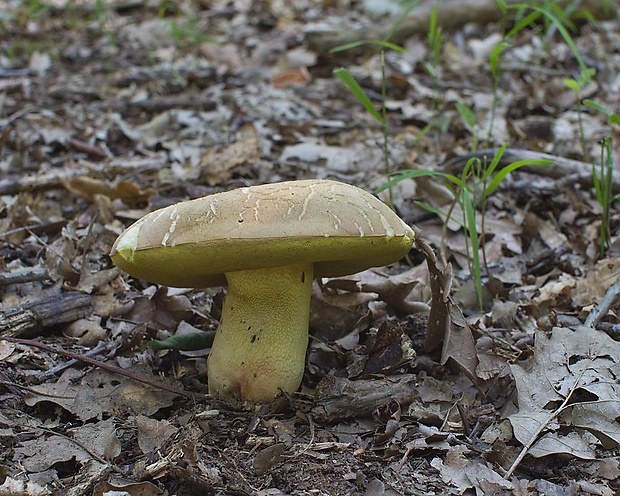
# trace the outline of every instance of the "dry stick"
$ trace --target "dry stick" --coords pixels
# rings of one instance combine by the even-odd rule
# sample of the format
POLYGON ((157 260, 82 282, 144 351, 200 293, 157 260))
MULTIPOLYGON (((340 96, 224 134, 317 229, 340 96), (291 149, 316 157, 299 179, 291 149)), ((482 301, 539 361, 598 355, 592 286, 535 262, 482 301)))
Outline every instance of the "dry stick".
POLYGON ((4 273, 0 273, 0 286, 5 286, 5 285, 22 283, 26 282, 41 281, 49 278, 49 274, 47 269, 38 267, 27 267, 4 273))
POLYGON ((74 291, 73 293, 65 293, 39 300, 25 303, 19 306, 0 310, 0 335, 23 338, 34 337, 41 329, 64 323, 71 322, 92 314, 92 296, 74 291))
MULTIPOLYGON (((39 383, 41 383, 59 374, 65 370, 74 366, 80 362, 76 359, 71 359, 67 361, 40 373, 34 376, 39 383)), ((85 357, 91 358, 99 354, 104 351, 106 352, 115 351, 118 345, 112 342, 100 341, 95 347, 82 355, 85 357)))
POLYGON ((12 114, 8 118, 0 120, 0 128, 4 128, 9 126, 15 121, 27 114, 34 111, 35 107, 31 106, 27 106, 12 114))
POLYGON ((0 336, 0 340, 38 348, 48 352, 62 355, 71 359, 74 359, 105 370, 112 373, 124 376, 132 380, 145 384, 149 386, 200 401, 213 399, 210 395, 200 393, 196 393, 178 389, 162 383, 158 383, 129 372, 120 368, 92 358, 76 353, 64 350, 60 350, 35 340, 23 339, 4 336, 0 336))
POLYGON ((595 328, 605 314, 606 314, 617 299, 620 294, 620 279, 608 289, 603 299, 589 314, 585 321, 584 325, 588 327, 595 328))

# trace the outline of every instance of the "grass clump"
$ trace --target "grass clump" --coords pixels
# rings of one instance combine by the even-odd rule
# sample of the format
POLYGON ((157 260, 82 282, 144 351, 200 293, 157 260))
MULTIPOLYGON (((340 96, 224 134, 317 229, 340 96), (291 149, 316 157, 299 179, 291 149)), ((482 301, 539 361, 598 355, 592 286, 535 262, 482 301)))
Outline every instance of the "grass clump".
MULTIPOLYGON (((483 307, 483 269, 486 265, 484 246, 484 225, 487 201, 509 174, 525 166, 552 165, 552 160, 518 161, 501 168, 499 164, 508 144, 502 145, 489 163, 474 158, 467 163, 459 175, 432 170, 407 170, 392 172, 389 157, 389 142, 386 105, 386 92, 384 50, 405 51, 402 47, 389 42, 389 38, 403 19, 403 15, 384 39, 352 43, 333 49, 334 53, 370 43, 381 51, 382 66, 381 102, 373 102, 346 68, 341 68, 334 72, 371 116, 382 126, 387 181, 378 191, 389 190, 400 181, 425 177, 435 178, 448 187, 454 196, 454 203, 446 214, 423 202, 417 202, 420 206, 441 216, 446 224, 451 220, 459 222, 465 233, 468 264, 471 276, 475 283, 479 306, 483 307), (457 210, 460 214, 460 219, 452 219, 457 210)), ((564 85, 574 91, 578 102, 578 122, 581 146, 585 158, 590 162, 584 130, 582 105, 606 113, 610 123, 620 124, 620 116, 607 112, 592 101, 579 102, 580 93, 596 76, 596 70, 587 66, 571 34, 576 30, 572 18, 579 17, 593 20, 587 11, 578 9, 575 2, 566 5, 557 1, 508 3, 504 0, 495 0, 503 14, 504 38, 491 51, 488 64, 493 83, 493 99, 486 139, 490 143, 495 119, 500 100, 500 81, 504 54, 514 45, 513 39, 523 30, 543 27, 547 41, 557 32, 567 45, 579 68, 578 76, 564 79, 564 85), (509 21, 513 26, 506 32, 509 21)), ((602 208, 602 224, 599 241, 602 253, 610 239, 609 208, 619 197, 612 192, 613 181, 612 146, 610 138, 602 141, 600 162, 592 168, 595 195, 602 208)), ((438 23, 439 1, 432 10, 428 30, 429 60, 421 65, 431 79, 433 87, 433 110, 436 116, 418 135, 423 135, 439 123, 441 78, 442 30, 438 23)), ((480 142, 479 124, 473 111, 462 102, 457 102, 454 107, 471 135, 470 150, 475 152, 480 142)), ((412 8, 420 2, 412 2, 407 6, 412 8)))

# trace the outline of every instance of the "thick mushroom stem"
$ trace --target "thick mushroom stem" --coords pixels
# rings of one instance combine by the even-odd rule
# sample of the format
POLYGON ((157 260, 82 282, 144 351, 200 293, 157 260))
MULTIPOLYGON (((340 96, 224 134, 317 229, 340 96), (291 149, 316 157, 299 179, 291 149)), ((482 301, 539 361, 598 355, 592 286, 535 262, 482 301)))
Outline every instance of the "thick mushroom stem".
POLYGON ((282 391, 293 393, 300 387, 305 365, 305 357, 308 340, 309 311, 313 276, 313 263, 226 273, 228 291, 223 305, 221 322, 216 334, 208 361, 208 376, 209 392, 220 397, 235 397, 253 402, 270 401, 282 391))

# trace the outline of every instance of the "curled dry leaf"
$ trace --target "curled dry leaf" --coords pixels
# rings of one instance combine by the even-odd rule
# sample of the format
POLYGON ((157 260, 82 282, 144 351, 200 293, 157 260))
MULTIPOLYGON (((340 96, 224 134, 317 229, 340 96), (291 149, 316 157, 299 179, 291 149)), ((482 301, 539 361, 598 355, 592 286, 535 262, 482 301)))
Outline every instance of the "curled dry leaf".
POLYGON ((415 352, 409 338, 400 326, 384 322, 380 327, 368 351, 368 359, 361 375, 366 376, 377 373, 385 373, 409 362, 415 357, 415 352))
POLYGON ((157 192, 154 188, 148 188, 141 190, 134 182, 127 180, 123 180, 113 184, 107 181, 86 176, 80 176, 63 179, 62 182, 66 189, 77 196, 85 198, 90 201, 93 201, 97 195, 104 195, 113 199, 121 199, 127 202, 136 203, 145 202, 157 192))
POLYGON ((430 246, 421 240, 420 236, 416 236, 415 242, 417 247, 425 256, 429 270, 430 283, 432 294, 431 305, 425 349, 429 352, 435 349, 443 342, 441 363, 445 364, 450 358, 460 368, 474 384, 478 383, 476 368, 479 362, 474 339, 471 329, 458 306, 453 300, 450 294, 452 273, 450 264, 442 270, 439 266, 437 258, 430 246))
POLYGON ((275 88, 283 88, 291 86, 304 86, 310 81, 311 77, 308 71, 305 67, 299 67, 301 68, 283 71, 272 75, 272 81, 275 88))

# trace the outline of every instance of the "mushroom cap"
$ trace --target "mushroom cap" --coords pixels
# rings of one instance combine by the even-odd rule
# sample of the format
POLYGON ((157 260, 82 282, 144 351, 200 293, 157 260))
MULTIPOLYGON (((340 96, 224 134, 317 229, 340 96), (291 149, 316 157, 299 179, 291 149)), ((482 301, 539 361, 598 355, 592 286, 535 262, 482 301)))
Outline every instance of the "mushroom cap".
POLYGON ((329 180, 301 180, 240 188, 176 204, 150 213, 129 227, 115 242, 110 254, 115 264, 135 277, 170 286, 183 287, 206 287, 226 284, 225 273, 230 272, 314 262, 316 277, 332 277, 355 273, 371 267, 385 265, 401 259, 411 248, 415 234, 390 208, 368 192, 350 185, 329 180))

